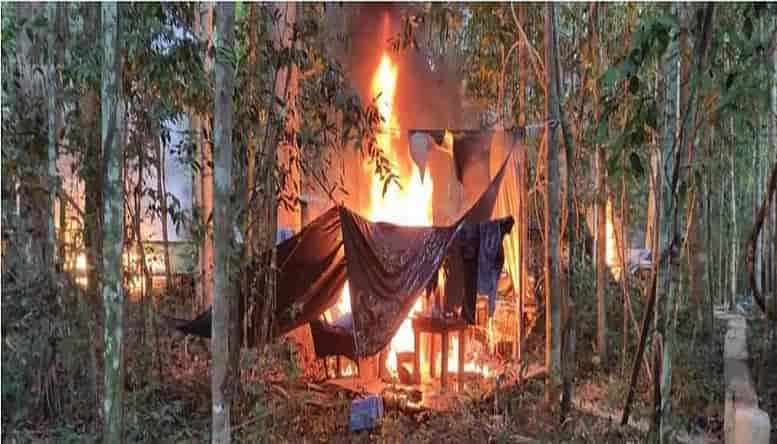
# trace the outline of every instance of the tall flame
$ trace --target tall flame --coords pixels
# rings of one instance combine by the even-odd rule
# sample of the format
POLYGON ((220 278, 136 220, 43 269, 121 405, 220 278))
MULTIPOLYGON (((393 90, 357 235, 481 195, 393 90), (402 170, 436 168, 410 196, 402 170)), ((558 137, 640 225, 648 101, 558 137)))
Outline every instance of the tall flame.
MULTIPOLYGON (((401 188, 395 183, 391 182, 384 192, 384 184, 379 176, 373 174, 370 192, 370 208, 367 215, 373 221, 389 222, 407 226, 430 226, 432 222, 432 198, 433 184, 429 175, 422 183, 417 166, 411 162, 411 169, 409 177, 401 178, 401 188)), ((377 143, 384 155, 396 169, 399 163, 394 145, 398 138, 399 128, 398 116, 394 109, 394 101, 398 72, 389 55, 384 53, 372 81, 371 92, 377 99, 377 108, 383 120, 377 139, 377 143)), ((372 166, 367 166, 371 171, 372 166)))
MULTIPOLYGON (((388 222, 408 226, 430 226, 432 222, 432 199, 433 183, 428 174, 423 182, 415 164, 411 162, 410 176, 400 178, 401 187, 391 182, 384 192, 384 184, 379 176, 373 174, 370 191, 370 206, 367 217, 377 222, 388 222)), ((394 103, 398 74, 398 69, 388 54, 384 53, 371 83, 371 92, 377 99, 377 107, 383 121, 377 139, 377 143, 383 153, 395 168, 399 165, 396 149, 399 131, 399 117, 394 108, 394 103)), ((391 372, 397 372, 397 361, 396 356, 397 352, 413 351, 414 341, 410 316, 403 323, 390 343, 387 367, 391 372)), ((420 297, 411 311, 411 316, 423 309, 420 297)))

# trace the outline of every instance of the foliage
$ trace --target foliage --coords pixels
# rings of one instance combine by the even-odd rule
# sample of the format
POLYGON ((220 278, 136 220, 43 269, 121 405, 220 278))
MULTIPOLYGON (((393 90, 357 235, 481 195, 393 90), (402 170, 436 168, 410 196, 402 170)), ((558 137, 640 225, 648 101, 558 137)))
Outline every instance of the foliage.
POLYGON ((51 423, 65 419, 74 424, 90 420, 91 408, 90 387, 87 363, 90 337, 93 327, 90 320, 83 317, 76 309, 81 302, 76 299, 84 296, 70 280, 62 280, 57 287, 38 287, 19 292, 3 291, 2 300, 4 321, 2 327, 2 401, 6 407, 3 411, 3 424, 17 426, 29 421, 51 423))
MULTIPOLYGON (((212 136, 188 131, 188 115, 212 115, 214 79, 203 70, 205 56, 224 57, 236 66, 234 202, 241 222, 252 202, 244 200, 249 148, 280 153, 276 171, 260 171, 275 179, 276 196, 257 186, 253 194, 293 207, 302 193, 316 188, 338 202, 344 194, 344 172, 334 172, 338 156, 357 149, 386 182, 396 179, 395 171, 374 140, 381 119, 373 102, 359 98, 335 53, 327 9, 339 5, 299 4, 292 47, 280 49, 273 43, 272 28, 278 22, 272 5, 237 4, 236 52, 209 54, 192 27, 199 5, 134 3, 120 5, 124 90, 130 115, 127 137, 127 205, 132 206, 131 194, 143 200, 141 210, 132 217, 147 220, 170 216, 176 230, 188 230, 197 241, 206 233, 197 208, 190 209, 167 192, 167 214, 162 214, 162 191, 152 179, 160 162, 159 144, 194 172, 201 170, 194 143, 212 136), (299 85, 292 104, 274 96, 277 72, 294 67, 299 71, 299 85), (302 171, 302 185, 291 183, 292 170, 302 171)), ((680 43, 681 104, 686 105, 689 90, 697 87, 700 113, 695 129, 696 158, 688 160, 689 176, 705 184, 704 206, 709 243, 706 248, 712 281, 729 280, 723 268, 731 254, 718 238, 741 238, 751 218, 751 207, 760 187, 754 159, 772 163, 774 148, 764 142, 764 127, 770 122, 768 84, 776 82, 772 58, 777 40, 774 4, 715 5, 710 63, 699 76, 687 74, 695 61, 691 49, 700 37, 698 6, 688 6, 686 16, 672 14, 666 5, 602 5, 595 35, 589 4, 559 4, 558 24, 562 107, 575 143, 576 202, 582 215, 593 200, 593 151, 604 146, 610 190, 626 178, 630 217, 641 230, 651 151, 664 128, 665 81, 662 56, 671 43, 680 43), (728 229, 730 202, 743 220, 735 234, 728 229)), ((48 218, 47 197, 56 185, 43 181, 47 139, 45 95, 26 85, 16 67, 18 43, 29 38, 35 50, 30 59, 39 83, 49 24, 42 13, 26 22, 17 19, 17 5, 3 8, 0 38, 2 42, 3 346, 3 427, 17 432, 15 438, 78 441, 87 434, 96 409, 88 398, 88 351, 101 340, 94 334, 98 308, 69 281, 42 272, 45 257, 31 241, 44 239, 41 223, 48 218), (46 436, 22 428, 32 425, 48 428, 46 436), (10 210, 17 196, 23 205, 19 215, 10 210)), ((483 124, 492 125, 497 108, 506 106, 511 122, 524 112, 530 124, 544 122, 543 87, 529 61, 516 59, 520 32, 511 4, 457 4, 407 5, 401 31, 392 41, 396 50, 422 51, 428 63, 457 67, 466 84, 467 100, 485 108, 483 124), (517 93, 525 87, 529 102, 518 110, 517 93), (521 69, 530 72, 528 84, 521 84, 521 69)), ((60 73, 63 128, 58 155, 74 159, 74 170, 92 191, 99 190, 102 173, 99 121, 101 47, 94 42, 101 29, 98 5, 64 4, 69 26, 62 33, 67 53, 60 73)), ((547 417, 536 406, 541 388, 533 382, 505 394, 498 409, 472 400, 452 414, 414 418, 393 411, 372 438, 386 441, 507 440, 530 420, 547 417), (515 418, 515 423, 498 422, 505 416, 515 418)), ((298 432, 311 439, 334 436, 348 440, 344 425, 349 399, 342 395, 334 406, 310 412, 305 400, 280 396, 264 378, 247 386, 240 417, 253 425, 241 429, 249 441, 268 434, 279 440, 298 432), (292 418, 286 425, 276 418, 292 418)), ((207 419, 192 406, 207 403, 205 395, 184 401, 170 394, 183 383, 174 377, 170 386, 137 384, 129 392, 128 439, 138 441, 207 439, 207 419)), ((707 366, 709 355, 720 355, 717 340, 695 343, 686 303, 680 306, 674 397, 681 408, 692 412, 720 404, 719 362, 707 366)), ((584 358, 592 352, 595 312, 590 257, 575 258, 580 379, 596 376, 597 369, 584 358)), ((301 375, 293 350, 279 345, 273 356, 255 366, 261 372, 273 368, 292 381, 301 375)), ((541 6, 527 4, 524 30, 534 50, 542 43, 541 6)), ((582 420, 578 430, 565 430, 551 438, 597 440, 582 420)), ((621 293, 611 288, 611 319, 616 326, 622 321, 621 293)), ((528 169, 538 186, 544 181, 541 156, 532 154, 528 169)), ((164 298, 165 309, 182 311, 185 295, 164 298)), ((626 387, 613 381, 609 394, 617 404, 626 387)), ((85 221, 77 220, 79 243, 91 238, 85 221)), ((643 300, 635 293, 631 299, 637 316, 642 316, 643 300)), ((610 340, 620 346, 620 326, 610 329, 610 340)), ((640 385, 642 405, 649 404, 649 389, 640 385)), ((137 368, 129 365, 131 386, 139 381, 137 368)), ((621 351, 631 357, 634 344, 621 351)), ((193 357, 178 358, 184 367, 193 357)))

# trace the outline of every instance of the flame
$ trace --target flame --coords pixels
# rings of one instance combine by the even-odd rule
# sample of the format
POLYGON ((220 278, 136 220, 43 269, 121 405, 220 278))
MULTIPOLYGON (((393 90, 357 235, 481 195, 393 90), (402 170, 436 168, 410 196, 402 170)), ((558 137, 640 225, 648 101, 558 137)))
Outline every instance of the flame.
POLYGON ((619 266, 619 262, 615 235, 613 223, 613 211, 610 199, 608 198, 606 203, 605 220, 605 242, 606 246, 605 255, 605 259, 606 263, 610 268, 619 266))
MULTIPOLYGON (((428 174, 423 182, 416 165, 411 161, 411 168, 409 176, 401 178, 401 187, 392 182, 384 189, 384 183, 379 176, 373 174, 370 191, 370 206, 367 215, 374 222, 388 222, 408 226, 432 226, 432 201, 433 183, 428 174)), ((396 148, 399 131, 399 117, 393 108, 398 76, 398 69, 388 54, 384 53, 372 81, 371 92, 377 99, 377 107, 383 121, 376 141, 384 155, 395 168, 399 165, 396 148)), ((386 366, 390 372, 397 373, 397 353, 414 350, 414 341, 411 317, 422 310, 422 302, 419 298, 391 341, 386 366)))
MULTIPOLYGON (((449 338, 449 347, 447 360, 448 374, 458 374, 458 364, 459 340, 457 336, 450 335, 449 338)), ((479 374, 487 378, 491 376, 492 372, 487 364, 482 364, 476 359, 472 359, 465 356, 465 361, 463 367, 463 372, 466 374, 479 374)), ((442 353, 438 351, 435 355, 435 360, 436 368, 441 368, 442 353)))
POLYGON ((75 262, 75 269, 78 271, 86 271, 86 257, 85 253, 82 252, 77 255, 75 262))
POLYGON ((341 368, 341 375, 344 377, 348 377, 356 375, 357 371, 357 369, 355 365, 349 361, 342 367, 341 368))
MULTIPOLYGON (((384 190, 384 183, 379 176, 373 174, 370 192, 370 206, 367 216, 374 221, 388 222, 408 226, 430 226, 432 222, 432 200, 433 184, 431 178, 427 176, 422 183, 417 166, 411 162, 411 171, 400 186, 393 182, 384 190)), ((399 130, 398 115, 393 111, 398 70, 387 53, 382 58, 372 83, 372 93, 377 99, 377 107, 383 120, 376 142, 386 158, 396 167, 399 163, 394 147, 399 130)), ((367 165, 370 171, 373 166, 367 165)))
POLYGON ((336 306, 340 313, 349 313, 351 310, 351 299, 350 295, 349 284, 347 280, 341 293, 341 296, 336 306))
MULTIPOLYGON (((422 182, 419 170, 414 162, 410 162, 410 173, 399 178, 400 185, 392 182, 384 190, 384 182, 373 170, 373 165, 365 165, 365 172, 372 177, 370 188, 370 205, 366 212, 367 218, 375 222, 388 222, 405 226, 431 226, 433 221, 432 203, 433 181, 428 174, 422 182)), ((395 169, 401 165, 396 151, 400 132, 399 117, 394 108, 394 103, 398 74, 398 68, 389 55, 384 52, 372 80, 371 91, 382 119, 381 128, 376 137, 377 145, 395 169)), ((422 298, 418 298, 408 316, 403 322, 389 345, 386 367, 392 375, 397 376, 397 353, 414 351, 414 337, 412 329, 412 317, 423 310, 422 298)), ((452 335, 447 364, 450 373, 458 372, 458 338, 452 335)), ((342 313, 351 311, 349 286, 346 282, 336 307, 342 313)), ((471 361, 464 364, 464 372, 478 373, 488 377, 491 372, 487 366, 471 361)), ((435 357, 438 369, 442 354, 437 353, 435 357)), ((422 362, 420 368, 424 368, 426 363, 422 362)), ((423 354, 420 359, 424 360, 423 354)))
MULTIPOLYGON (((367 218, 375 222, 387 222, 407 226, 432 226, 432 200, 433 182, 428 175, 422 183, 417 166, 411 162, 410 174, 399 179, 400 184, 392 182, 384 189, 384 181, 374 173, 373 165, 365 164, 365 172, 372 177, 370 188, 370 206, 366 212, 367 218)), ((376 99, 376 105, 382 120, 376 140, 378 146, 395 169, 399 164, 399 159, 395 150, 399 137, 399 120, 394 108, 394 103, 398 74, 398 68, 389 55, 384 53, 371 82, 371 93, 376 99)), ((413 351, 414 341, 411 317, 423 309, 422 301, 419 297, 408 316, 403 322, 391 342, 386 366, 394 376, 397 370, 397 352, 413 351)), ((341 313, 351 311, 349 286, 346 282, 336 306, 341 313)))

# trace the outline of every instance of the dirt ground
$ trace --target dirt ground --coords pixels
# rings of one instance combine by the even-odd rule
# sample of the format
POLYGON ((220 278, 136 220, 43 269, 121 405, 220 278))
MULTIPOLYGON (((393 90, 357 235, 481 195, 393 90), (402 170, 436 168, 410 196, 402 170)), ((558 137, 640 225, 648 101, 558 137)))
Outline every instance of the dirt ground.
MULTIPOLYGON (((305 373, 305 358, 288 341, 275 344, 267 355, 259 357, 255 352, 244 353, 241 365, 241 389, 234 404, 233 428, 237 442, 462 442, 567 442, 614 443, 643 442, 647 435, 651 388, 642 371, 638 385, 632 424, 620 427, 620 413, 628 385, 615 356, 606 375, 590 361, 592 338, 582 335, 578 339, 579 369, 574 391, 575 407, 564 421, 560 421, 557 407, 549 408, 543 399, 543 378, 532 378, 519 385, 505 384, 491 394, 472 384, 447 412, 409 410, 400 404, 387 403, 386 413, 380 426, 368 432, 348 433, 349 406, 356 393, 335 388, 305 373)), ((208 441, 210 424, 209 345, 207 340, 185 337, 162 325, 158 327, 157 361, 151 366, 142 364, 151 355, 143 344, 144 331, 140 307, 129 303, 128 312, 125 395, 127 442, 198 443, 208 441)), ((722 332, 720 328, 707 339, 683 340, 678 344, 674 396, 678 430, 686 437, 705 436, 708 442, 718 441, 722 432, 722 332)), ((57 414, 47 416, 3 414, 3 442, 98 442, 99 434, 96 404, 81 400, 89 390, 85 385, 71 385, 65 395, 79 399, 57 414)), ((776 371, 769 371, 769 404, 773 410, 777 404, 776 371)), ((529 341, 530 355, 537 359, 543 339, 539 336, 529 341)), ((680 337, 691 338, 690 322, 680 322, 680 337)), ((82 367, 86 368, 83 350, 75 350, 82 367)), ((4 381, 9 370, 4 359, 4 381)), ((89 328, 93 333, 102 331, 93 325, 89 328)))

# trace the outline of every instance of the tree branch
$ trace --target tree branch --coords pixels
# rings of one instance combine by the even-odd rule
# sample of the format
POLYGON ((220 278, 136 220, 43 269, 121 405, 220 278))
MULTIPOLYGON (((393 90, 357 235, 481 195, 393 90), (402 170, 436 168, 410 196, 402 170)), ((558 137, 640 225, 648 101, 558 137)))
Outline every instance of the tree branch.
POLYGON ((755 258, 757 241, 764 223, 772 197, 777 189, 777 163, 772 168, 767 193, 765 194, 753 227, 746 243, 746 259, 749 282, 754 297, 760 309, 771 319, 777 319, 777 313, 768 311, 763 296, 760 292, 757 284, 755 268, 755 258))
MULTIPOLYGON (((512 16, 520 37, 527 49, 528 49, 531 56, 529 58, 535 73, 535 77, 538 79, 545 79, 545 67, 535 48, 531 44, 519 20, 515 11, 515 4, 511 2, 510 8, 512 16)), ((543 81, 538 81, 538 83, 545 93, 546 86, 543 81)))

